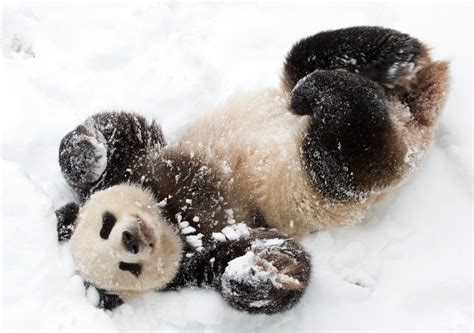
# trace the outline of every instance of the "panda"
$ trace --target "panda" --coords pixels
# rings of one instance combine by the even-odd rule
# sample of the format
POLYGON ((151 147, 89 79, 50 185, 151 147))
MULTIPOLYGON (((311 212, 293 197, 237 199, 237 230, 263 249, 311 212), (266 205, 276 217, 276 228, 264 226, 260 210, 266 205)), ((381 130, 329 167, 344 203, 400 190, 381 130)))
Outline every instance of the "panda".
POLYGON ((309 282, 311 271, 310 257, 295 240, 312 232, 353 224, 362 220, 368 209, 403 182, 420 163, 428 149, 449 85, 448 63, 431 60, 428 48, 416 39, 394 30, 378 27, 353 27, 314 34, 296 43, 285 58, 281 88, 238 94, 188 126, 178 141, 166 143, 158 124, 133 113, 107 112, 93 115, 64 137, 60 144, 59 161, 64 178, 78 196, 80 204, 72 203, 57 211, 59 240, 71 239, 71 251, 77 268, 86 282, 99 290, 101 307, 113 308, 129 298, 151 290, 162 290, 193 286, 212 288, 218 291, 231 306, 247 312, 272 314, 286 310, 297 304, 309 282))

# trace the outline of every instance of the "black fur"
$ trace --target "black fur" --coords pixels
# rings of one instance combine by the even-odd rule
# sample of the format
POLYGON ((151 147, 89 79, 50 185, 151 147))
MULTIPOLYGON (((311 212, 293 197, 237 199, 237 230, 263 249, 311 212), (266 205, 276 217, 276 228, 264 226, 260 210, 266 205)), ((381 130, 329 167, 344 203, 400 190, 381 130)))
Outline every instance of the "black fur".
POLYGON ((75 203, 70 203, 55 211, 57 219, 57 233, 59 242, 67 240, 71 238, 74 231, 74 221, 76 220, 79 210, 79 206, 75 203))
POLYGON ((176 214, 180 215, 182 220, 189 222, 189 225, 209 237, 213 232, 220 231, 222 224, 226 219, 225 209, 231 208, 225 200, 225 195, 220 188, 220 179, 214 170, 196 157, 187 155, 175 150, 166 150, 157 158, 150 161, 149 165, 143 164, 144 168, 138 168, 136 177, 142 181, 143 186, 152 190, 159 201, 166 200, 166 205, 162 212, 171 222, 177 226, 176 214), (193 221, 195 216, 199 217, 199 221, 193 221))
POLYGON ((317 189, 323 193, 326 198, 344 201, 349 200, 358 200, 371 189, 384 185, 399 175, 400 166, 406 149, 400 142, 389 116, 386 97, 383 87, 364 77, 344 71, 336 71, 316 70, 299 82, 291 94, 290 109, 294 114, 312 116, 309 129, 303 139, 302 152, 304 163, 317 189))
POLYGON ((105 290, 101 289, 97 289, 99 293, 99 302, 98 307, 103 309, 106 310, 112 310, 121 305, 125 302, 117 295, 107 293, 105 290))
POLYGON ((97 291, 99 295, 99 302, 97 306, 105 310, 112 310, 121 305, 124 303, 122 299, 117 295, 111 294, 106 291, 106 290, 98 288, 94 286, 87 282, 83 282, 86 289, 91 288, 95 288, 97 291))
POLYGON ((314 35, 301 40, 294 45, 287 56, 284 67, 284 78, 286 86, 290 91, 296 85, 299 80, 317 69, 325 69, 329 70, 342 69, 362 75, 382 84, 392 84, 396 79, 398 74, 403 71, 410 62, 415 62, 426 55, 426 51, 420 42, 406 34, 401 33, 395 30, 379 27, 366 27, 362 26, 323 32, 314 35))

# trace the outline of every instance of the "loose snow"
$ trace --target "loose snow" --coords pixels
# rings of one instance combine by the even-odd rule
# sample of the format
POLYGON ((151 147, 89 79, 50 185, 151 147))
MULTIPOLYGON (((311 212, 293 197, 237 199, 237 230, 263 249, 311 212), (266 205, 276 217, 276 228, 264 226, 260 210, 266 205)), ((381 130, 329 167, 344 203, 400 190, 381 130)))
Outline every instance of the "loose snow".
MULTIPOLYGON (((241 237, 245 237, 249 235, 250 234, 248 229, 245 223, 237 223, 239 224, 231 225, 227 226, 222 229, 221 232, 227 239, 232 240, 237 240, 241 238, 241 237)), ((214 238, 218 239, 219 240, 218 238, 214 237, 214 238)), ((214 236, 214 232, 213 235, 214 236)))
MULTIPOLYGON (((227 292, 231 292, 231 285, 230 281, 244 282, 254 287, 257 287, 267 282, 271 283, 275 288, 282 288, 286 285, 292 285, 296 287, 300 285, 299 281, 291 277, 284 274, 278 273, 277 268, 272 265, 272 263, 261 258, 253 252, 249 251, 245 255, 236 258, 229 262, 226 268, 222 279, 223 281, 223 287, 227 292)), ((265 304, 259 303, 255 306, 262 306, 265 304)))
MULTIPOLYGON (((6 330, 73 330, 234 331, 402 330, 470 330, 472 315, 471 295, 472 289, 472 206, 471 69, 471 4, 451 3, 420 4, 413 1, 397 3, 280 3, 159 3, 131 2, 127 3, 93 2, 8 3, 2 10, 2 78, 5 84, 1 99, 2 245, 2 328, 6 330), (76 275, 68 245, 57 243, 55 209, 75 199, 62 178, 58 165, 58 146, 62 137, 93 113, 106 110, 136 111, 160 123, 169 142, 179 137, 185 123, 191 121, 238 90, 249 90, 278 85, 285 54, 296 41, 319 31, 357 25, 383 25, 412 34, 431 46, 434 59, 450 59, 453 79, 452 88, 431 150, 421 169, 404 186, 388 197, 361 224, 337 230, 319 232, 304 238, 302 243, 312 256, 312 281, 300 303, 290 311, 273 316, 251 315, 234 310, 214 291, 189 289, 176 292, 152 292, 130 301, 111 312, 97 309, 98 295, 85 290, 80 277, 76 275)), ((199 247, 201 240, 195 237, 188 240, 199 247)))

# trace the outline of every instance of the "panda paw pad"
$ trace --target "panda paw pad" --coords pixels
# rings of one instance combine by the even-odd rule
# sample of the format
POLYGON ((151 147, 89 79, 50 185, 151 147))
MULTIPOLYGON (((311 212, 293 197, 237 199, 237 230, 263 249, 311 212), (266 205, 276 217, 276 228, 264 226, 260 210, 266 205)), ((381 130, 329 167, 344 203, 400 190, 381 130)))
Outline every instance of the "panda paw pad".
POLYGON ((63 140, 60 152, 60 159, 62 170, 67 180, 76 186, 83 184, 89 184, 98 181, 105 170, 107 165, 107 145, 106 141, 100 132, 96 130, 81 126, 74 131, 68 134, 63 140))

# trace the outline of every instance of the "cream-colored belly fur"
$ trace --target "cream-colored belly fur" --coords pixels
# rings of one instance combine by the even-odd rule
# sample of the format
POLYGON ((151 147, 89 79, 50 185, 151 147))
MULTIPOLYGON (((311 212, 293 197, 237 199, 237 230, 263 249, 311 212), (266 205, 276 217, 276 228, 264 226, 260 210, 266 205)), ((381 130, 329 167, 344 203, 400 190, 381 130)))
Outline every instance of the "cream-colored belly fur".
POLYGON ((267 90, 254 93, 237 95, 187 128, 177 147, 203 159, 217 167, 226 181, 229 198, 235 207, 258 208, 268 224, 290 235, 300 236, 312 232, 342 225, 352 224, 362 219, 366 210, 380 195, 369 196, 364 202, 350 203, 332 203, 327 201, 313 188, 303 167, 300 154, 302 138, 308 124, 309 116, 294 116, 287 110, 287 94, 279 90, 267 90))

